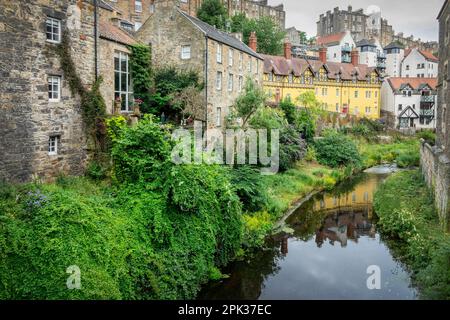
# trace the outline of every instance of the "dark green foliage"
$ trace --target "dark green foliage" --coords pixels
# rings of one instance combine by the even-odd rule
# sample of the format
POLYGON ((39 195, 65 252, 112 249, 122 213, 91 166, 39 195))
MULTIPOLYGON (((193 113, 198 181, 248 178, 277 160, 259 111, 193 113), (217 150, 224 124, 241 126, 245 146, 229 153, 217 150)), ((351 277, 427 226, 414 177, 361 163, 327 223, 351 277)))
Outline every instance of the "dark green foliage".
POLYGON ((300 132, 296 130, 293 126, 287 126, 281 130, 280 135, 280 170, 285 171, 289 169, 294 168, 296 163, 301 160, 305 157, 307 148, 306 141, 302 139, 300 132))
POLYGON ((220 0, 204 0, 201 5, 197 12, 198 19, 202 20, 210 25, 222 30, 225 30, 226 26, 227 16, 227 11, 225 7, 220 0))
POLYGON ((148 113, 150 110, 150 103, 152 83, 151 55, 151 51, 149 46, 141 44, 131 45, 130 48, 132 53, 130 60, 130 66, 131 74, 133 81, 133 85, 134 95, 135 99, 140 99, 143 101, 140 107, 143 112, 148 113))
POLYGON ((298 113, 296 117, 295 123, 295 127, 302 133, 302 138, 306 140, 309 143, 313 142, 313 140, 315 136, 316 124, 313 116, 309 110, 307 109, 301 109, 298 113))
POLYGON ((397 165, 401 168, 405 168, 419 166, 420 164, 420 154, 419 154, 414 150, 410 150, 410 151, 402 153, 396 158, 397 165))
POLYGON ((283 111, 285 114, 285 116, 289 124, 294 124, 296 119, 296 107, 295 105, 290 98, 291 97, 287 97, 280 102, 279 106, 283 111))
POLYGON ((199 75, 193 71, 185 71, 179 70, 172 66, 169 66, 154 70, 154 75, 153 79, 154 87, 152 90, 152 95, 150 101, 150 107, 149 111, 153 114, 160 116, 163 112, 166 118, 173 118, 179 115, 183 109, 183 105, 175 101, 175 98, 182 90, 192 86, 200 90, 204 86, 200 82, 199 75))
POLYGON ((378 224, 383 233, 397 240, 397 250, 401 260, 411 268, 415 279, 420 288, 421 293, 424 298, 441 299, 450 299, 450 236, 441 228, 437 214, 434 207, 433 199, 423 180, 422 176, 418 170, 400 172, 391 176, 379 188, 375 194, 374 205, 379 220, 378 224))
POLYGON ((434 146, 436 141, 436 135, 433 131, 429 130, 424 130, 419 132, 415 135, 420 139, 426 140, 424 141, 432 146, 434 146))
POLYGON ((242 118, 242 127, 245 128, 248 122, 253 116, 257 111, 264 107, 266 100, 266 95, 263 89, 255 83, 252 79, 248 78, 246 81, 244 90, 242 94, 237 98, 235 104, 235 108, 236 116, 242 118))
POLYGON ((283 43, 286 33, 282 30, 278 26, 271 17, 262 17, 256 20, 246 18, 245 15, 240 14, 231 18, 231 32, 241 32, 243 35, 243 40, 248 46, 251 32, 255 32, 258 40, 258 52, 263 54, 278 55, 282 54, 283 50, 283 43))
POLYGON ((161 128, 160 124, 154 122, 153 117, 148 115, 133 127, 125 127, 122 133, 112 147, 111 154, 113 161, 113 168, 116 179, 120 182, 134 182, 145 181, 149 182, 163 178, 161 174, 166 171, 169 163, 172 145, 171 144, 169 132, 161 128))
POLYGON ((268 198, 266 187, 263 178, 259 169, 246 165, 236 166, 234 169, 230 170, 232 184, 243 205, 243 210, 251 212, 255 212, 261 210, 266 206, 268 198))
POLYGON ((351 139, 343 135, 335 133, 329 133, 324 137, 316 140, 314 144, 317 155, 317 159, 320 164, 326 165, 331 167, 352 166, 361 166, 361 157, 355 144, 351 139))

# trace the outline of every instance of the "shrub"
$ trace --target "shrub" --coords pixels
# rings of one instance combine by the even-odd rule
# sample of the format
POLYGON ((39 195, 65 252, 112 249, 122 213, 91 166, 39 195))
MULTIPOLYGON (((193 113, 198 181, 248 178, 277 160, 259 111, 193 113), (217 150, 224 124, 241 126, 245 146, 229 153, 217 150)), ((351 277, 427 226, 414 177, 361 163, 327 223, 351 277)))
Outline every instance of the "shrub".
POLYGON ((429 130, 425 130, 421 131, 416 134, 417 138, 425 140, 425 142, 433 146, 435 145, 436 138, 436 134, 433 131, 429 130))
POLYGON ((401 168, 411 167, 420 165, 420 156, 417 152, 413 151, 408 151, 400 154, 396 159, 397 165, 401 168))
POLYGON ((284 113, 287 120, 289 124, 293 124, 295 123, 296 115, 297 110, 295 105, 290 98, 291 97, 287 97, 280 102, 279 106, 281 110, 283 110, 284 113))
POLYGON ((379 225, 382 226, 384 232, 389 235, 406 241, 407 240, 416 234, 416 229, 415 222, 414 218, 412 214, 409 210, 404 208, 394 209, 391 214, 385 215, 380 215, 379 225))
POLYGON ((244 165, 242 166, 237 166, 230 171, 231 181, 233 187, 240 199, 243 205, 243 210, 246 211, 255 212, 261 210, 267 204, 268 198, 266 187, 262 176, 259 170, 250 166, 244 165))
POLYGON ((301 133, 296 130, 293 126, 288 126, 281 131, 280 136, 280 170, 285 171, 294 167, 297 162, 304 158, 306 151, 306 142, 301 137, 301 133))
POLYGON ((332 167, 336 167, 352 165, 353 166, 360 166, 362 161, 360 155, 356 146, 352 140, 347 137, 343 135, 337 134, 328 134, 328 135, 315 141, 314 146, 316 150, 318 162, 321 164, 326 165, 332 167))
POLYGON ((306 140, 308 143, 312 142, 315 135, 316 127, 316 125, 314 117, 309 110, 305 109, 301 109, 298 113, 295 123, 296 128, 302 133, 302 138, 306 140))
POLYGON ((251 127, 257 129, 268 129, 266 130, 275 129, 281 129, 288 125, 286 119, 281 111, 277 109, 269 107, 264 107, 259 109, 258 109, 249 122, 251 127))

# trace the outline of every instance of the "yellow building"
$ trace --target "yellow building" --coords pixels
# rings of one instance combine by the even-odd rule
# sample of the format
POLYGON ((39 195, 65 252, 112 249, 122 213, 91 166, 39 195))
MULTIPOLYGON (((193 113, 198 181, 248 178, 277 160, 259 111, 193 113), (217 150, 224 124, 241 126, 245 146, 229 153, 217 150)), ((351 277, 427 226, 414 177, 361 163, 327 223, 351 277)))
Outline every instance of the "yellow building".
POLYGON ((361 65, 355 62, 359 60, 358 51, 352 51, 352 63, 326 62, 326 48, 321 49, 319 60, 309 60, 291 57, 290 44, 285 43, 285 56, 278 56, 262 55, 264 59, 264 72, 263 85, 270 98, 270 102, 277 103, 289 96, 293 102, 303 93, 309 90, 314 91, 317 98, 322 104, 324 110, 343 114, 347 114, 374 119, 380 119, 381 85, 382 81, 377 70, 366 65, 361 65))

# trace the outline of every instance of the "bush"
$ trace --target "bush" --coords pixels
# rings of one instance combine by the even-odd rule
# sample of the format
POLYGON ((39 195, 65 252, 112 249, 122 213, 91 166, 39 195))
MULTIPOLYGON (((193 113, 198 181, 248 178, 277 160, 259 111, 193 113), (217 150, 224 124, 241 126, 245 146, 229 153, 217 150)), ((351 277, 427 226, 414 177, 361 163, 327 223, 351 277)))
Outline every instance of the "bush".
POLYGON ((302 134, 302 138, 306 140, 309 143, 313 141, 315 135, 316 127, 314 116, 306 109, 301 109, 298 113, 297 117, 295 121, 295 126, 302 134))
POLYGON ((281 110, 283 110, 284 113, 287 120, 289 124, 294 124, 295 122, 297 110, 295 105, 290 98, 291 97, 287 97, 280 102, 279 106, 281 110))
POLYGON ((424 131, 420 131, 416 134, 417 138, 425 140, 425 142, 431 145, 432 146, 434 146, 436 141, 436 135, 433 131, 429 130, 422 130, 424 131))
POLYGON ((304 158, 306 153, 306 142, 301 137, 301 133, 296 130, 293 126, 288 126, 281 131, 280 136, 280 170, 285 171, 294 167, 296 163, 304 158))
POLYGON ((413 151, 407 151, 409 152, 404 152, 400 154, 399 155, 396 159, 397 164, 400 168, 404 168, 418 166, 420 165, 420 156, 417 152, 413 151))
POLYGON ((249 123, 252 128, 259 129, 265 129, 269 130, 274 129, 281 129, 287 126, 287 122, 286 119, 281 111, 277 109, 269 107, 265 107, 257 109, 257 111, 250 120, 249 123))
POLYGON ((242 203, 244 211, 256 212, 264 208, 268 201, 267 196, 268 198, 266 187, 262 176, 260 170, 250 166, 244 165, 242 166, 237 166, 230 171, 231 181, 233 187, 240 199, 242 203))
POLYGON ((333 133, 326 136, 315 141, 314 146, 316 151, 317 157, 319 163, 325 165, 332 167, 348 166, 349 165, 356 166, 360 166, 362 162, 360 155, 356 146, 352 140, 347 137, 343 135, 333 133))

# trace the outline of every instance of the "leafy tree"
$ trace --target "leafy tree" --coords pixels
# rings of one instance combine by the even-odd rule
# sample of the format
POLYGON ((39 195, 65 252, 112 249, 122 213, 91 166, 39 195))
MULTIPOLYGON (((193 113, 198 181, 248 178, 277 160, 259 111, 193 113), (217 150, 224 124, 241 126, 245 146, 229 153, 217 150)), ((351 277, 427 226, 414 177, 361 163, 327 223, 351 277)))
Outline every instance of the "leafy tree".
POLYGON ((296 163, 305 157, 307 152, 307 148, 305 140, 302 139, 301 134, 295 127, 290 125, 282 129, 280 133, 280 170, 285 171, 294 167, 296 163))
POLYGON ((300 41, 301 44, 307 44, 308 42, 308 38, 306 32, 302 31, 299 31, 300 41))
POLYGON ((150 110, 151 91, 152 85, 151 58, 151 54, 150 47, 146 45, 140 44, 130 45, 131 53, 130 63, 131 75, 133 79, 133 85, 134 95, 136 99, 142 100, 141 109, 144 112, 149 112, 150 110))
POLYGON ((294 103, 292 101, 290 97, 286 97, 280 102, 279 106, 283 111, 289 124, 294 124, 296 116, 296 107, 294 103))
POLYGON ((265 105, 266 99, 266 95, 262 88, 255 83, 252 79, 249 78, 246 80, 244 92, 237 98, 235 104, 235 108, 236 116, 242 119, 242 127, 245 128, 248 122, 255 113, 261 108, 265 105))
POLYGON ((259 19, 248 19, 242 14, 234 16, 231 20, 231 30, 234 32, 242 32, 244 42, 248 45, 251 32, 255 32, 258 40, 258 52, 263 54, 278 55, 282 54, 283 50, 283 46, 282 43, 286 35, 286 32, 280 29, 273 19, 269 17, 262 17, 259 19))
POLYGON ((227 18, 227 11, 225 7, 220 0, 204 0, 197 12, 197 17, 201 20, 219 29, 225 30, 227 18))

